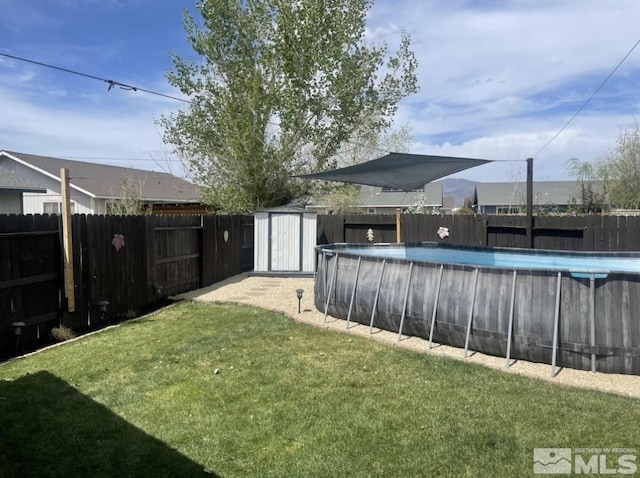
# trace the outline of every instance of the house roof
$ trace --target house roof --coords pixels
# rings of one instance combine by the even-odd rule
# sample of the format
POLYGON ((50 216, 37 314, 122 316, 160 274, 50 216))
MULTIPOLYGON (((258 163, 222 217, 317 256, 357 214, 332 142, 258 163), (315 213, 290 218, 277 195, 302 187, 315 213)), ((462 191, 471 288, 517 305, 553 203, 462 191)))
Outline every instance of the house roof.
POLYGON ((423 196, 425 206, 431 206, 438 207, 442 206, 443 198, 443 188, 442 183, 437 182, 426 184, 421 191, 411 191, 407 192, 401 191, 385 191, 383 187, 369 186, 362 186, 360 190, 360 199, 363 207, 407 207, 418 203, 423 196))
MULTIPOLYGON (((499 183, 476 183, 475 190, 475 201, 478 206, 504 206, 511 205, 516 206, 526 203, 526 183, 519 183, 501 182, 499 183)), ((538 205, 566 205, 571 204, 572 199, 579 200, 581 192, 581 186, 579 182, 575 181, 549 181, 545 182, 533 182, 533 204, 538 205)))
POLYGON ((4 155, 56 180, 60 180, 60 169, 65 168, 69 170, 71 188, 82 191, 92 197, 109 199, 121 197, 123 181, 132 179, 141 186, 142 199, 148 202, 199 202, 199 195, 196 186, 187 181, 165 173, 78 161, 7 151, 0 151, 0 156, 4 155))
POLYGON ((0 190, 15 190, 23 192, 30 192, 39 193, 46 192, 46 189, 27 178, 22 176, 16 172, 7 169, 0 166, 0 190))

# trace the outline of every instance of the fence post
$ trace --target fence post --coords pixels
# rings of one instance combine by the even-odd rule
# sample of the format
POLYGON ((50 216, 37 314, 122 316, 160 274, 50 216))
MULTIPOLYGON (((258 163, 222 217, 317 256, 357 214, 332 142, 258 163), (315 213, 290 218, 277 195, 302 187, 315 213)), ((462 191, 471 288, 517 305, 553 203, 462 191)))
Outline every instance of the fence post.
POLYGON ((71 213, 70 202, 69 179, 69 170, 61 167, 60 171, 62 202, 63 245, 65 270, 64 273, 68 312, 75 312, 75 306, 74 275, 73 272, 73 245, 72 236, 71 213))

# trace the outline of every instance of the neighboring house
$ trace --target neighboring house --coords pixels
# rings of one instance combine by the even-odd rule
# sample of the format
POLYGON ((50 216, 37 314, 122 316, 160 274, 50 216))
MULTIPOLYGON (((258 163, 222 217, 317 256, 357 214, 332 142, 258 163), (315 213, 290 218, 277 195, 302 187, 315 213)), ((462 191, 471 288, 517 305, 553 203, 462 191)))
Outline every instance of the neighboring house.
MULTIPOLYGON (((439 212, 443 204, 443 186, 441 182, 428 183, 422 188, 407 192, 401 190, 372 186, 368 186, 364 185, 360 187, 360 203, 357 208, 364 213, 371 214, 388 214, 395 213, 399 207, 405 213, 411 206, 420 205, 425 212, 434 213, 439 212)), ((324 214, 331 213, 330 206, 320 203, 313 205, 308 205, 307 208, 319 213, 324 214)))
MULTIPOLYGON (((512 183, 476 183, 475 189, 474 202, 477 214, 516 214, 522 212, 526 206, 526 182, 512 183)), ((533 208, 542 209, 549 212, 566 212, 571 204, 581 203, 581 183, 576 181, 548 181, 546 182, 533 182, 533 208)))
POLYGON ((46 189, 39 185, 34 181, 11 170, 0 166, 0 214, 23 214, 23 193, 45 193, 46 189))
POLYGON ((125 184, 134 185, 136 197, 143 201, 146 207, 153 210, 153 206, 176 213, 185 208, 190 212, 204 208, 200 203, 197 188, 190 182, 165 173, 70 160, 5 151, 0 150, 0 167, 19 175, 32 183, 40 185, 43 189, 23 193, 22 210, 24 214, 60 213, 62 204, 60 172, 61 168, 69 169, 71 208, 72 213, 87 214, 106 214, 109 202, 115 202, 127 194, 122 191, 125 184))

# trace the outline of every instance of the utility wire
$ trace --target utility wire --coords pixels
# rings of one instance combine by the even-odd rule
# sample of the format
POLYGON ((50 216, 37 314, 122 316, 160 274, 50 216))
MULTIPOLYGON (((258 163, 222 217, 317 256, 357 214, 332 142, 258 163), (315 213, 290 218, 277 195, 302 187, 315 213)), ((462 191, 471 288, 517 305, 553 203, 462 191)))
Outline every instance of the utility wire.
MULTIPOLYGON (((181 159, 165 158, 159 160, 152 158, 138 158, 134 157, 128 158, 124 157, 106 157, 84 156, 72 156, 60 155, 59 157, 70 160, 98 160, 121 161, 132 161, 153 162, 158 161, 181 162, 181 159)), ((58 157, 57 155, 53 157, 58 157)))
MULTIPOLYGON (((161 93, 135 86, 130 85, 113 80, 102 78, 97 76, 74 70, 33 60, 0 52, 0 56, 52 69, 79 76, 107 83, 109 92, 113 87, 118 87, 125 90, 135 91, 139 91, 187 103, 192 105, 192 101, 185 99, 161 93)), ((346 143, 367 149, 373 152, 387 153, 391 152, 384 149, 351 140, 345 140, 346 143)), ((279 124, 268 120, 267 123, 273 126, 279 126, 279 124)), ((121 158, 92 158, 95 159, 105 159, 115 160, 121 158)), ((142 160, 147 161, 146 159, 129 158, 132 160, 142 160)))
POLYGON ((550 145, 569 125, 584 109, 589 103, 599 92, 631 54, 640 43, 639 39, 622 59, 590 96, 573 115, 551 139, 539 150, 532 156, 535 158, 550 145))
MULTIPOLYGON (((75 75, 107 83, 109 85, 107 91, 115 87, 130 91, 139 91, 158 96, 190 104, 192 104, 192 101, 185 99, 126 84, 113 80, 102 78, 97 76, 66 68, 37 61, 0 52, 0 56, 56 70, 75 75)), ((355 147, 347 151, 347 153, 359 148, 363 148, 376 153, 390 153, 391 151, 380 147, 368 145, 366 143, 348 139, 343 142, 355 147)), ((120 161, 154 161, 153 159, 139 158, 85 158, 80 159, 122 160, 120 161)), ((267 123, 273 126, 280 126, 276 123, 268 120, 267 123)), ((561 130, 544 148, 560 134, 561 130)), ((179 162, 182 160, 169 160, 179 162)), ((71 156, 67 159, 73 159, 71 156)), ((627 56, 632 52, 630 51, 627 56)))
POLYGON ((28 59, 0 52, 0 56, 6 57, 12 59, 29 63, 48 68, 103 82, 107 83, 109 85, 107 91, 110 91, 112 88, 117 87, 124 90, 135 91, 139 91, 162 97, 191 104, 191 101, 181 98, 157 92, 143 88, 122 83, 115 80, 107 79, 99 77, 89 74, 69 69, 28 59))
MULTIPOLYGON (((125 90, 135 91, 139 91, 179 101, 190 104, 192 104, 192 101, 181 98, 130 85, 113 80, 102 78, 97 76, 66 68, 37 61, 0 52, 0 56, 48 68, 83 77, 107 83, 109 92, 113 87, 118 87, 125 90)), ((377 147, 369 145, 352 140, 345 140, 345 143, 351 144, 357 148, 362 148, 367 149, 373 152, 389 153, 390 151, 377 147)), ((139 158, 90 158, 92 159, 127 160, 148 161, 150 160, 139 158)), ((267 123, 273 126, 280 126, 276 122, 267 121, 267 123)))

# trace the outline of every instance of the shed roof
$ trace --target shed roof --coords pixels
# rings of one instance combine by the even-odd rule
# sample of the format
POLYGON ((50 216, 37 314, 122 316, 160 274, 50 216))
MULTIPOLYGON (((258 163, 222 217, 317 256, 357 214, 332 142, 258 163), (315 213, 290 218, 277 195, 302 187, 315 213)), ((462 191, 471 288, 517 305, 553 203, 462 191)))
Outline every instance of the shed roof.
POLYGON ((300 213, 307 214, 315 214, 315 213, 304 208, 291 205, 284 205, 270 208, 260 209, 256 210, 255 213, 285 213, 283 214, 289 213, 302 214, 300 213))

